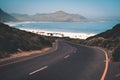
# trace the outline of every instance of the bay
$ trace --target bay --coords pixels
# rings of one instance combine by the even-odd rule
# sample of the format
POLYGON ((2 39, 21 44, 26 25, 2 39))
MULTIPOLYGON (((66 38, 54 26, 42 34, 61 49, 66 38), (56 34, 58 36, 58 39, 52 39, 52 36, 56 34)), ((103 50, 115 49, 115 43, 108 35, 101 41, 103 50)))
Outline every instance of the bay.
POLYGON ((114 28, 112 27, 119 23, 118 21, 114 22, 29 22, 25 23, 27 22, 23 23, 25 22, 18 24, 17 24, 12 27, 21 28, 27 29, 42 30, 53 31, 66 32, 81 33, 93 34, 97 34, 105 31, 109 29, 114 28))

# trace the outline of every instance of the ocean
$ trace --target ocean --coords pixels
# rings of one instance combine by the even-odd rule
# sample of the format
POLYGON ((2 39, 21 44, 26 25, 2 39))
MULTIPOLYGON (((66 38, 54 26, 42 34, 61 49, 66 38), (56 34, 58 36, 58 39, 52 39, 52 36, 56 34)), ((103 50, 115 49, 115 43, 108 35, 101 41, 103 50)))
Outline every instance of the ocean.
POLYGON ((97 34, 105 31, 112 28, 117 24, 120 23, 120 22, 28 22, 26 23, 22 23, 14 25, 13 27, 20 28, 28 29, 41 30, 53 31, 66 32, 81 33, 90 33, 97 34))
MULTIPOLYGON (((19 28, 19 29, 34 30, 38 30, 42 31, 41 30, 47 31, 64 32, 72 33, 76 33, 79 34, 77 33, 92 34, 97 34, 105 31, 112 28, 117 24, 120 23, 120 22, 116 21, 112 22, 107 22, 107 21, 105 22, 25 22, 19 23, 12 25, 12 27, 19 28)), ((86 38, 90 36, 91 35, 84 37, 86 38)))

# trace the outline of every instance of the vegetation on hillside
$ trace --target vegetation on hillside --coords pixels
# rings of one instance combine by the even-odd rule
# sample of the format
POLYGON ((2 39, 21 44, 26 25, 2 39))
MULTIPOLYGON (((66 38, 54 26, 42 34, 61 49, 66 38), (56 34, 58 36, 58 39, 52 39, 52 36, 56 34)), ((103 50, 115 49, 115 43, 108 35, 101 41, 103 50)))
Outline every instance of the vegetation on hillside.
POLYGON ((120 24, 115 25, 111 30, 108 30, 104 32, 94 36, 87 38, 84 42, 84 44, 92 46, 96 46, 104 48, 108 50, 109 54, 110 56, 111 54, 111 58, 112 57, 114 61, 120 61, 120 24))
POLYGON ((3 57, 10 56, 10 54, 21 51, 37 50, 39 50, 46 47, 51 46, 52 46, 52 44, 50 40, 49 41, 47 37, 38 35, 33 33, 20 30, 15 28, 9 27, 9 26, 2 23, 0 23, 0 58, 3 57))

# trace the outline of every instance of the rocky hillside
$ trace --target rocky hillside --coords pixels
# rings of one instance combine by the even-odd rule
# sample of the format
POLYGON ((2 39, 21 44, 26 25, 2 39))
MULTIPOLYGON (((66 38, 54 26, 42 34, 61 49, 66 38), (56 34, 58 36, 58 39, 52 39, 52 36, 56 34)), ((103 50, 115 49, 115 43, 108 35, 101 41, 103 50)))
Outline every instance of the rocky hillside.
POLYGON ((8 56, 10 56, 10 54, 21 51, 37 50, 39 49, 39 50, 46 47, 51 46, 52 46, 51 42, 47 39, 44 37, 33 33, 20 30, 15 28, 9 27, 9 26, 2 23, 0 23, 0 58, 8 56))
POLYGON ((1 9, 0 10, 0 22, 9 22, 14 21, 18 21, 18 20, 9 14, 5 12, 1 9))
POLYGON ((93 46, 97 46, 107 49, 109 51, 109 55, 111 55, 113 59, 113 60, 118 61, 120 61, 120 24, 115 25, 111 30, 108 30, 95 36, 91 37, 89 37, 86 41, 85 39, 84 44, 90 45, 93 46))
POLYGON ((58 12, 50 13, 44 14, 46 13, 42 14, 38 14, 40 13, 34 15, 20 14, 14 14, 16 13, 10 15, 14 16, 16 19, 23 21, 46 21, 59 22, 74 22, 87 21, 87 20, 84 16, 77 14, 70 14, 63 11, 56 11, 58 12))

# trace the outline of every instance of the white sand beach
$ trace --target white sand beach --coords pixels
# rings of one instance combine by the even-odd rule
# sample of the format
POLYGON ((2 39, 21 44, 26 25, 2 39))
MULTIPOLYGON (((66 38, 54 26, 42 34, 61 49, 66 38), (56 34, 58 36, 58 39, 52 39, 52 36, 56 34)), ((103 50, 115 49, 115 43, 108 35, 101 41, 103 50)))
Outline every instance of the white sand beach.
POLYGON ((80 33, 66 32, 61 32, 53 31, 41 30, 31 29, 21 28, 19 29, 23 30, 35 33, 41 35, 50 36, 63 37, 67 37, 79 39, 85 39, 91 36, 92 36, 96 35, 94 34, 80 33))
MULTIPOLYGON (((45 36, 56 36, 56 37, 70 37, 70 38, 76 38, 76 39, 85 39, 91 36, 94 36, 95 34, 92 34, 92 33, 78 33, 76 32, 76 33, 75 32, 49 31, 48 30, 40 30, 40 29, 27 29, 27 28, 18 28, 22 30, 29 31, 29 32, 32 32, 40 35, 45 35, 45 36)), ((8 23, 4 23, 10 25, 10 26, 14 26, 19 24, 26 24, 26 23, 38 23, 38 22, 8 22, 8 23)), ((41 22, 42 24, 43 22, 41 22)), ((40 22, 39 22, 40 23, 40 22)))

